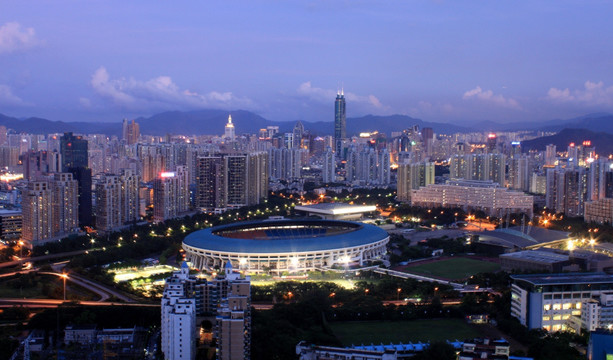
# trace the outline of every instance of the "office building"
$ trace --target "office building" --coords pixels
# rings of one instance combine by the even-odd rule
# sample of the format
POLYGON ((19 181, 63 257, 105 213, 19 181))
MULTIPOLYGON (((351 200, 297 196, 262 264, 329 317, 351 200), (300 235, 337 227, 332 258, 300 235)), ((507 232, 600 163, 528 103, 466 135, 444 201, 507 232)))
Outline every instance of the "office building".
POLYGON ((458 207, 462 208, 466 211, 475 210, 481 210, 491 216, 501 217, 508 213, 524 213, 531 217, 533 213, 533 197, 522 192, 511 191, 491 181, 481 181, 451 180, 444 184, 431 184, 416 190, 411 190, 411 204, 415 206, 436 207, 458 207))
POLYGON ((548 331, 559 331, 573 328, 571 316, 581 318, 582 312, 582 304, 603 293, 610 293, 613 289, 613 275, 608 275, 604 273, 592 272, 590 273, 573 273, 512 275, 512 292, 511 315, 519 320, 521 324, 531 329, 538 329, 542 328, 548 331))
POLYGON ((346 106, 344 94, 342 89, 337 95, 335 102, 335 109, 334 132, 335 151, 338 158, 343 158, 343 143, 346 138, 346 106))
POLYGON ((88 168, 88 141, 81 136, 76 136, 71 132, 66 132, 60 139, 60 152, 63 172, 69 172, 73 174, 73 178, 78 181, 78 200, 79 226, 89 226, 93 225, 92 210, 92 173, 90 168, 88 168))

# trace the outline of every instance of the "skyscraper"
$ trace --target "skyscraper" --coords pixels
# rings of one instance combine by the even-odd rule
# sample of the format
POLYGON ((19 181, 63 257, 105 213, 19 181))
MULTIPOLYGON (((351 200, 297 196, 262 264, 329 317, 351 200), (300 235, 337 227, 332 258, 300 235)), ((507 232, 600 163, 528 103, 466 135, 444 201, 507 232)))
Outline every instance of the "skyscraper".
POLYGON ((138 142, 139 134, 140 136, 139 124, 134 121, 136 120, 132 120, 130 123, 127 119, 123 119, 123 140, 125 140, 128 145, 136 144, 138 142))
POLYGON ((301 121, 298 121, 295 125, 293 131, 292 148, 301 148, 302 146, 302 140, 304 133, 304 126, 301 121))
POLYGON ((78 198, 79 226, 92 226, 92 173, 88 166, 88 141, 81 136, 74 136, 72 132, 66 132, 60 139, 60 149, 62 164, 62 171, 72 173, 74 179, 78 181, 78 198))
POLYGON ((346 137, 346 106, 343 89, 337 95, 335 102, 335 124, 334 122, 335 130, 334 134, 335 146, 335 150, 337 154, 337 157, 342 157, 343 142, 346 137))
POLYGON ((228 122, 225 126, 225 130, 224 137, 227 141, 234 141, 235 139, 235 130, 234 125, 232 122, 232 118, 230 114, 228 118, 228 122))

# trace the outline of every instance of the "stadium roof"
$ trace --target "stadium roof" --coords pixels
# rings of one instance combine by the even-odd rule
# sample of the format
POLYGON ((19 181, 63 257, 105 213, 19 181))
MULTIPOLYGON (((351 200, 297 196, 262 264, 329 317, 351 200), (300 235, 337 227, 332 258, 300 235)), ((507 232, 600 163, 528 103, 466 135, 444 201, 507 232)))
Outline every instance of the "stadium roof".
POLYGON ((509 258, 518 259, 547 264, 556 263, 569 260, 569 254, 561 254, 550 251, 540 250, 526 250, 512 253, 502 254, 501 253, 500 258, 509 258))
POLYGON ((295 210, 321 214, 328 215, 341 215, 361 213, 376 211, 376 206, 372 205, 354 205, 342 203, 318 203, 320 204, 304 205, 299 205, 295 206, 295 210))
POLYGON ((480 233, 478 233, 480 242, 484 242, 512 248, 517 247, 521 248, 539 244, 568 239, 570 234, 566 232, 536 227, 531 227, 528 234, 520 232, 520 227, 509 228, 497 229, 493 231, 487 231, 480 233))
POLYGON ((237 223, 215 227, 194 232, 190 234, 184 239, 183 243, 189 246, 206 250, 237 253, 295 253, 332 250, 366 245, 386 239, 388 235, 386 231, 376 226, 354 222, 333 220, 304 219, 296 220, 254 221, 237 223), (223 236, 218 234, 229 231, 251 230, 258 231, 259 238, 239 238, 223 236), (322 232, 314 232, 310 235, 302 233, 297 228, 331 228, 346 227, 346 231, 329 234, 322 232), (276 234, 266 237, 262 237, 262 232, 273 232, 288 226, 297 226, 296 231, 289 230, 296 233, 286 236, 276 234))

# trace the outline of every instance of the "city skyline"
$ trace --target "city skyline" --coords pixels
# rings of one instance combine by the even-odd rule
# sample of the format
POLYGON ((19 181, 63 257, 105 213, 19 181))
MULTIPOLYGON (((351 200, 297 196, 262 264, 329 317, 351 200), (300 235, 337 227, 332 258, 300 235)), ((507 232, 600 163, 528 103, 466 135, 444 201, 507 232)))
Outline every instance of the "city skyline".
POLYGON ((387 2, 315 2, 290 4, 261 1, 237 6, 231 3, 205 4, 190 2, 177 5, 111 2, 80 4, 63 1, 49 6, 40 2, 35 13, 31 4, 12 3, 0 5, 0 66, 5 70, 0 76, 0 113, 20 117, 38 116, 53 120, 114 122, 169 110, 194 110, 215 107, 229 111, 247 109, 275 121, 333 121, 331 100, 342 86, 348 103, 347 116, 404 114, 429 121, 463 124, 486 120, 505 122, 570 118, 596 112, 613 112, 613 77, 609 70, 611 54, 607 29, 609 3, 565 1, 553 5, 543 2, 521 4, 477 2, 459 5, 442 1, 402 4, 387 2))

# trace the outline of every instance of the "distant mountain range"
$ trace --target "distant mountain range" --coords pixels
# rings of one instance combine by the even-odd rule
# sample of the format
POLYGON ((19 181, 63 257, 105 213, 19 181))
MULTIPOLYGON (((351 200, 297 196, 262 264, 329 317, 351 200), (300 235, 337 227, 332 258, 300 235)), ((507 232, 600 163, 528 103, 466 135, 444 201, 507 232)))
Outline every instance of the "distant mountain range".
MULTIPOLYGON (((182 134, 223 134, 229 111, 213 109, 183 112, 179 111, 164 112, 148 117, 140 117, 135 120, 140 124, 141 133, 149 135, 182 134)), ((38 134, 59 133, 69 131, 77 133, 98 133, 121 136, 121 122, 111 123, 70 122, 54 121, 38 118, 19 119, 0 114, 0 124, 19 132, 38 134)), ((438 133, 470 132, 470 128, 444 123, 428 122, 403 115, 380 116, 369 115, 361 117, 347 119, 347 129, 348 135, 356 135, 362 132, 378 131, 389 135, 392 131, 401 131, 415 125, 421 127, 430 127, 438 133)), ((296 122, 288 122, 270 121, 254 113, 242 110, 230 112, 238 134, 247 133, 257 133, 259 129, 269 126, 279 126, 280 132, 288 132, 292 130, 296 122)), ((333 135, 334 126, 333 122, 309 122, 303 121, 304 128, 317 135, 333 135)))
POLYGON ((556 145, 558 151, 563 151, 568 147, 571 142, 580 145, 587 140, 591 141, 591 146, 596 147, 596 153, 602 156, 608 156, 609 154, 613 154, 613 134, 602 132, 595 132, 584 129, 575 129, 567 128, 554 135, 542 137, 526 141, 521 142, 522 151, 534 150, 541 151, 545 150, 546 146, 550 144, 556 145))
MULTIPOLYGON (((520 130, 543 131, 559 131, 565 128, 578 128, 613 134, 613 114, 591 114, 586 116, 565 120, 555 120, 540 122, 527 122, 508 124, 501 124, 493 122, 485 122, 463 126, 445 123, 429 122, 403 115, 378 116, 372 115, 347 119, 347 132, 350 136, 365 132, 378 131, 389 135, 393 132, 401 131, 417 124, 421 128, 430 127, 437 133, 460 133, 476 131, 515 131, 520 130)), ((141 133, 149 135, 182 134, 223 134, 229 111, 216 109, 208 109, 188 112, 177 111, 165 112, 148 117, 140 117, 135 120, 140 124, 141 133)), ((53 121, 35 117, 20 119, 0 114, 0 124, 17 132, 40 134, 59 133, 70 131, 77 133, 94 133, 121 136, 121 122, 107 123, 53 121)), ((257 133, 259 129, 269 126, 279 126, 280 133, 292 131, 296 121, 286 122, 270 121, 252 112, 241 110, 231 111, 237 134, 250 133, 257 133)), ((333 122, 303 122, 305 129, 316 135, 333 135, 334 126, 333 122)))

